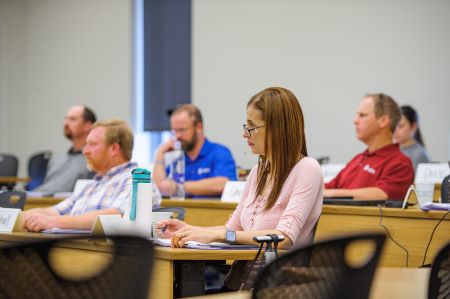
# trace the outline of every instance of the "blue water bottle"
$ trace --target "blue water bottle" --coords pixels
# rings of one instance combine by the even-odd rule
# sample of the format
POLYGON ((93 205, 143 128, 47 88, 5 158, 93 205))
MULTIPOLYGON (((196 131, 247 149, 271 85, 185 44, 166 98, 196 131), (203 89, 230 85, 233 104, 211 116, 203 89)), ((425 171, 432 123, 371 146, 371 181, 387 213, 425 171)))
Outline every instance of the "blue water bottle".
MULTIPOLYGON (((149 190, 151 194, 151 173, 149 170, 142 168, 137 168, 132 171, 132 199, 129 219, 132 221, 136 221, 136 215, 138 196, 138 185, 141 184, 141 188, 145 188, 149 190)), ((152 198, 149 199, 152 200, 152 198)))

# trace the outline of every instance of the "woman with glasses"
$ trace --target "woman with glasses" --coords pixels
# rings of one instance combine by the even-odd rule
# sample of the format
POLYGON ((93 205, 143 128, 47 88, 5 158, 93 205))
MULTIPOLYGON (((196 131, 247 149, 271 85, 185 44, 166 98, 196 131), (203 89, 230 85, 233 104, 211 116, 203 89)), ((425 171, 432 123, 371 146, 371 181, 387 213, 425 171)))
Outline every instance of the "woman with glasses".
MULTIPOLYGON (((253 154, 259 155, 259 163, 250 171, 241 200, 236 209, 225 226, 213 227, 203 227, 193 226, 177 220, 169 220, 159 223, 158 227, 165 227, 165 236, 172 238, 172 247, 181 247, 188 241, 192 240, 204 243, 216 241, 240 244, 254 244, 253 237, 269 234, 285 235, 285 240, 279 245, 286 248, 308 244, 312 239, 315 225, 321 213, 322 202, 323 182, 321 169, 317 161, 307 156, 303 114, 299 102, 293 93, 283 88, 276 87, 265 89, 252 97, 247 104, 246 119, 243 135, 253 154)), ((225 283, 227 289, 238 290, 243 282, 246 288, 251 287, 251 281, 245 279, 248 262, 235 262, 225 283)))

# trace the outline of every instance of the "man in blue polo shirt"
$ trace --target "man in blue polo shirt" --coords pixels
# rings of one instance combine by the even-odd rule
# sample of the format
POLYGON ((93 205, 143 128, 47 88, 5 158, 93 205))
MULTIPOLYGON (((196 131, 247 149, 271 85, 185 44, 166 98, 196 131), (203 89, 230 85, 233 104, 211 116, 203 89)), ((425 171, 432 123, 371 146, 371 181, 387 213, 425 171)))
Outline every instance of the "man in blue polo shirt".
MULTIPOLYGON (((172 113, 170 120, 171 128, 185 153, 185 180, 184 187, 187 197, 194 197, 220 196, 224 188, 225 184, 228 180, 236 180, 236 166, 230 150, 224 146, 216 143, 211 142, 204 136, 202 115, 199 109, 195 106, 191 104, 185 104, 177 107, 172 113)), ((164 156, 166 153, 173 150, 175 141, 171 140, 160 146, 157 151, 153 175, 153 179, 161 193, 169 196, 175 187, 175 183, 167 178, 167 172, 165 167, 164 156)))

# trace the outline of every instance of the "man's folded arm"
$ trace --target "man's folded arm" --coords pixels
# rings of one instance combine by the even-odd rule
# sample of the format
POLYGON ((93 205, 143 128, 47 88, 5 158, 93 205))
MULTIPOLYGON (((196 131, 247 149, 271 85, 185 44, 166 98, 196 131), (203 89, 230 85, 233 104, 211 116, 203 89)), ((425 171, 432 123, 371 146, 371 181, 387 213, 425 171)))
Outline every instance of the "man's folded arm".
POLYGON ((55 222, 55 227, 66 229, 66 228, 71 229, 91 229, 92 226, 95 220, 98 215, 108 215, 121 214, 121 212, 114 208, 99 210, 88 212, 84 214, 78 215, 72 215, 54 216, 57 218, 55 222))
POLYGON ((185 181, 184 185, 186 193, 194 195, 211 196, 220 196, 222 193, 226 182, 230 180, 226 177, 214 177, 212 178, 207 178, 195 181, 185 181))
POLYGON ((346 189, 324 189, 324 197, 346 197, 344 196, 352 197, 355 199, 369 200, 376 199, 388 199, 388 194, 380 188, 376 187, 366 187, 368 188, 346 189))

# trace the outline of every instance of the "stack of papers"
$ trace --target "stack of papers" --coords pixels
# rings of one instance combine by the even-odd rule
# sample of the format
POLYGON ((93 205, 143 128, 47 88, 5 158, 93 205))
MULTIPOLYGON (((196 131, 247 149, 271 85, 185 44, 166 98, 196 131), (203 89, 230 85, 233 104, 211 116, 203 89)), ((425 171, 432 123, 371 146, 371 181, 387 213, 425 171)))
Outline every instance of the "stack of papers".
MULTIPOLYGON (((246 244, 231 244, 218 242, 214 242, 207 244, 194 241, 189 241, 185 243, 184 247, 186 248, 197 249, 212 250, 231 249, 241 250, 248 249, 254 250, 260 248, 256 245, 246 244)), ((165 239, 157 238, 159 239, 154 239, 152 240, 155 245, 157 245, 165 247, 170 247, 171 245, 171 239, 165 239)))
POLYGON ((85 230, 67 229, 56 228, 52 228, 50 229, 46 229, 41 231, 41 233, 54 234, 90 234, 91 232, 91 230, 85 230))
POLYGON ((421 206, 421 209, 426 211, 431 210, 446 210, 450 211, 450 203, 439 203, 427 202, 421 206))
POLYGON ((56 192, 58 193, 54 193, 53 196, 53 197, 58 198, 67 198, 72 196, 73 194, 73 192, 56 192))
POLYGON ((52 193, 44 192, 30 191, 26 191, 27 197, 28 199, 29 197, 36 198, 49 197, 53 195, 52 193))

